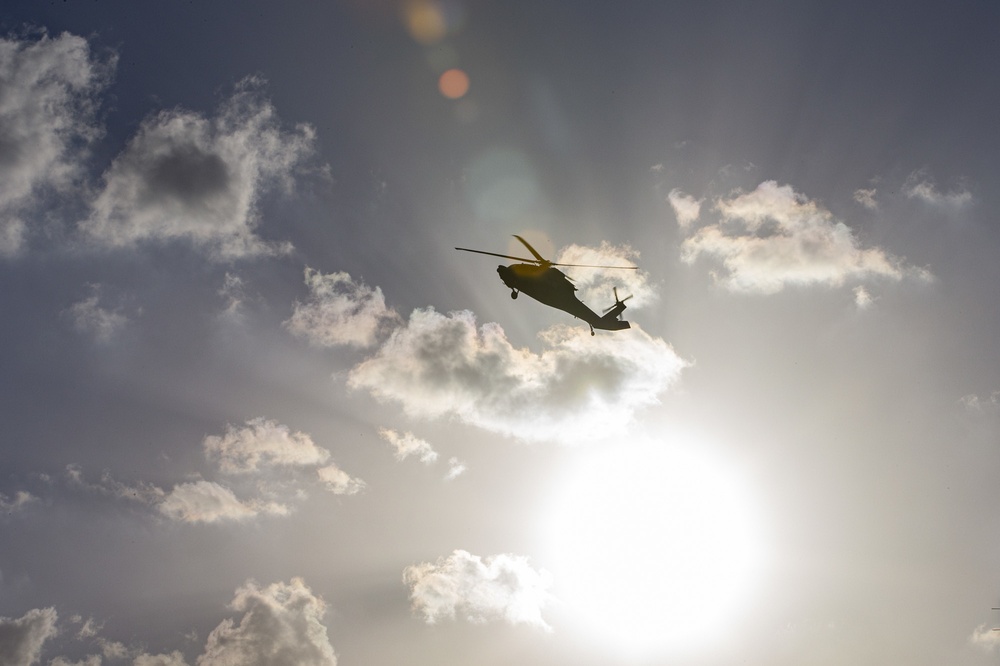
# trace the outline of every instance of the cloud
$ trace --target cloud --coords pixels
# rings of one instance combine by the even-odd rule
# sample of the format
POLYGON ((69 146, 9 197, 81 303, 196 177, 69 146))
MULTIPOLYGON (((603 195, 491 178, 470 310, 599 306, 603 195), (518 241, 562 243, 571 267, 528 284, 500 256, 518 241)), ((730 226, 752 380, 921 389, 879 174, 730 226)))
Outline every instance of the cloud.
POLYGON ((351 476, 334 464, 332 464, 317 470, 318 477, 330 492, 337 495, 353 495, 358 493, 365 489, 367 484, 362 480, 351 476))
POLYGON ((916 171, 909 176, 904 186, 904 190, 908 198, 921 200, 929 204, 941 207, 960 208, 972 202, 972 194, 964 188, 946 193, 939 191, 934 183, 924 171, 916 171))
POLYGON ((853 199, 862 206, 870 210, 877 210, 878 206, 876 199, 877 190, 874 188, 869 189, 859 189, 854 192, 853 199))
POLYGON ((858 286, 853 290, 855 297, 855 304, 859 309, 864 310, 871 308, 874 305, 875 299, 864 286, 858 286))
POLYGON ((216 292, 225 302, 225 307, 219 315, 223 318, 235 322, 241 322, 244 316, 244 306, 247 298, 244 281, 238 274, 227 272, 224 277, 222 287, 216 292))
POLYGON ((64 312, 71 318, 74 327, 78 332, 90 336, 99 343, 106 344, 110 342, 116 333, 122 329, 129 321, 128 317, 122 313, 120 309, 109 310, 99 305, 101 297, 101 290, 100 285, 91 285, 91 296, 75 303, 64 312))
POLYGON ((30 666, 38 662, 44 642, 57 634, 56 624, 58 616, 54 608, 32 609, 19 619, 0 617, 0 664, 7 666, 30 666))
POLYGON ((1000 632, 994 630, 983 624, 977 627, 969 638, 970 643, 988 652, 991 652, 1000 647, 1000 632))
POLYGON ((222 472, 230 474, 243 474, 257 472, 261 466, 310 466, 322 464, 329 458, 329 451, 317 446, 307 434, 300 432, 291 433, 288 427, 262 417, 248 420, 245 427, 238 429, 231 425, 227 426, 224 436, 207 436, 203 444, 208 459, 217 461, 222 472))
MULTIPOLYGON (((595 304, 604 303, 611 306, 614 302, 613 289, 617 288, 621 299, 632 294, 635 298, 627 305, 635 310, 657 301, 658 295, 654 285, 650 284, 647 273, 641 270, 578 268, 566 270, 571 273, 578 291, 577 297, 598 311, 603 307, 595 304)), ((554 261, 558 263, 580 264, 585 265, 629 266, 634 265, 639 256, 638 252, 627 246, 615 246, 603 241, 598 248, 574 245, 564 247, 554 261)))
POLYGON ((69 661, 62 657, 56 657, 51 661, 49 666, 101 666, 102 662, 101 655, 90 655, 79 661, 69 661))
POLYGON ((451 457, 448 461, 449 469, 445 476, 445 480, 449 481, 453 480, 462 474, 467 470, 467 465, 456 457, 451 457))
POLYGON ((679 226, 682 231, 686 231, 697 220, 700 215, 700 211, 703 200, 696 200, 693 196, 685 194, 675 187, 669 193, 667 199, 673 209, 679 226))
POLYGON ((369 391, 377 400, 399 402, 408 415, 425 418, 452 417, 485 429, 526 440, 574 442, 610 436, 628 422, 636 409, 658 403, 658 396, 677 380, 686 364, 667 343, 635 327, 611 335, 591 337, 584 327, 555 326, 539 335, 547 348, 539 354, 512 346, 501 327, 491 322, 477 329, 474 315, 466 310, 445 316, 429 308, 414 310, 407 324, 397 329, 372 357, 357 365, 349 374, 348 386, 369 391))
POLYGON ((175 521, 190 523, 214 523, 228 521, 242 521, 254 518, 261 514, 287 515, 289 511, 287 506, 277 503, 255 500, 248 502, 241 502, 230 489, 217 483, 203 480, 176 485, 157 507, 160 513, 175 521))
POLYGON ((928 271, 910 266, 879 248, 861 248, 852 230, 815 202, 796 192, 789 186, 780 186, 774 181, 764 181, 751 193, 739 193, 728 199, 717 199, 715 207, 722 217, 721 222, 701 227, 682 243, 682 260, 691 264, 702 255, 721 261, 725 271, 720 281, 727 288, 736 292, 776 293, 790 285, 812 285, 841 286, 845 281, 877 278, 900 280, 907 276, 927 280, 932 278, 928 271))
POLYGON ((458 615, 475 624, 501 620, 513 625, 526 624, 548 631, 552 629, 541 617, 541 610, 552 598, 548 590, 551 585, 550 575, 543 570, 538 572, 530 566, 526 557, 509 554, 500 554, 485 559, 462 550, 455 550, 449 557, 438 559, 436 563, 425 563, 407 567, 403 573, 403 583, 409 587, 413 611, 422 615, 427 624, 434 624, 443 619, 453 619, 458 615))
POLYGON ((416 437, 412 433, 408 432, 402 435, 392 429, 380 428, 377 433, 393 447, 396 460, 401 461, 412 455, 417 456, 422 463, 427 464, 433 463, 438 459, 438 454, 429 443, 416 437))
POLYGON ((97 95, 107 85, 115 65, 115 57, 108 57, 103 62, 91 56, 86 39, 65 33, 53 39, 43 32, 35 39, 0 39, 0 153, 0 256, 12 256, 23 248, 28 230, 23 218, 28 216, 47 190, 65 191, 79 178, 85 147, 102 134, 94 119, 97 95))
POLYGON ((982 398, 974 394, 969 394, 961 397, 959 401, 968 411, 976 413, 995 413, 1000 410, 1000 391, 992 391, 988 397, 982 398))
POLYGON ((364 348, 375 344, 379 334, 385 327, 399 322, 399 314, 387 307, 380 287, 371 288, 361 282, 356 282, 345 272, 323 274, 308 267, 305 270, 305 281, 310 291, 309 299, 304 303, 295 302, 292 316, 283 325, 294 334, 306 337, 311 344, 322 347, 347 345, 364 348))
POLYGON ((294 578, 288 583, 278 582, 263 588, 251 580, 238 589, 230 608, 244 614, 238 625, 230 619, 225 620, 209 634, 204 653, 197 660, 197 666, 272 666, 278 664, 293 664, 297 666, 336 666, 337 658, 322 620, 326 610, 326 603, 311 591, 300 578, 294 578))
POLYGON ((12 498, 0 492, 0 513, 5 514, 11 514, 21 511, 24 507, 38 499, 27 491, 17 491, 12 498))
POLYGON ((175 651, 169 654, 163 654, 153 655, 144 653, 137 656, 133 662, 133 666, 188 666, 181 652, 175 651))
POLYGON ((281 129, 273 106, 262 96, 263 81, 250 77, 239 84, 236 91, 213 118, 181 109, 166 110, 145 120, 134 137, 104 175, 104 187, 93 203, 90 217, 81 224, 82 230, 97 242, 113 247, 130 247, 146 241, 161 242, 186 240, 218 261, 288 252, 291 245, 267 242, 256 235, 259 202, 264 193, 277 186, 291 188, 293 169, 312 153, 315 135, 313 128, 301 124, 293 132, 281 129))

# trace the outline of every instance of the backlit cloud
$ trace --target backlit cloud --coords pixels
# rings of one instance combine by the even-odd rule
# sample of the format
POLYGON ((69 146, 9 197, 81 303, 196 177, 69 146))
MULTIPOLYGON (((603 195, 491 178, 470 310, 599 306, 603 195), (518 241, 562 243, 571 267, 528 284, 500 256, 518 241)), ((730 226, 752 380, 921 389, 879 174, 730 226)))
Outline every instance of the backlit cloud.
POLYGON ((305 281, 310 291, 310 296, 305 303, 295 302, 292 318, 283 323, 291 333, 305 337, 313 345, 327 347, 346 345, 358 347, 370 347, 377 342, 378 334, 386 327, 399 321, 398 313, 386 306, 384 297, 379 287, 369 287, 362 282, 356 282, 345 272, 324 274, 307 267, 305 271, 305 281))
POLYGON ((663 339, 653 338, 638 327, 608 335, 591 336, 585 327, 556 326, 540 334, 546 349, 539 354, 511 345, 500 326, 491 322, 477 329, 474 315, 466 310, 445 315, 430 308, 414 310, 407 324, 397 329, 375 354, 352 369, 347 382, 351 388, 368 390, 377 400, 399 402, 408 415, 426 418, 452 417, 482 428, 526 440, 555 440, 569 443, 612 435, 630 420, 635 410, 658 402, 658 396, 677 380, 686 364, 663 339))
MULTIPOLYGON (((571 275, 578 290, 577 297, 588 305, 599 314, 603 308, 614 304, 614 289, 616 288, 621 299, 633 294, 634 299, 629 301, 628 306, 633 309, 638 309, 657 301, 658 295, 655 286, 649 282, 649 274, 642 270, 591 268, 564 268, 564 272, 571 275)), ((639 256, 638 252, 627 246, 615 246, 603 241, 598 248, 574 245, 564 247, 554 261, 561 263, 607 266, 635 266, 639 256)))
POLYGON ((932 277, 927 270, 914 267, 876 247, 863 249, 850 228, 817 203, 796 192, 789 185, 780 186, 774 181, 765 181, 750 193, 738 193, 730 198, 717 200, 714 207, 721 217, 720 222, 701 227, 682 243, 682 260, 691 264, 703 255, 722 263, 724 271, 719 280, 729 290, 742 292, 775 293, 791 285, 814 285, 839 286, 850 280, 881 278, 899 281, 908 276, 926 280, 932 277))
POLYGON ((484 623, 492 621, 504 621, 512 625, 526 624, 548 631, 552 629, 542 618, 541 611, 552 599, 550 593, 551 577, 545 570, 538 571, 531 567, 526 557, 509 554, 501 554, 483 559, 464 550, 455 550, 449 557, 438 559, 436 563, 424 563, 407 567, 403 573, 403 581, 409 588, 413 610, 421 615, 428 624, 434 624, 443 619, 463 618, 472 623, 484 623))
POLYGON ((669 192, 667 199, 671 206, 675 214, 679 226, 682 231, 686 230, 697 220, 700 215, 700 211, 703 200, 696 200, 693 196, 683 193, 679 189, 675 188, 669 192))
POLYGON ((946 193, 939 190, 932 179, 923 171, 916 171, 909 176, 904 186, 904 190, 908 198, 920 200, 932 205, 944 207, 959 208, 972 202, 972 194, 964 188, 950 191, 946 193))
POLYGON ((189 523, 211 523, 248 520, 262 514, 285 515, 290 511, 288 507, 279 503, 256 500, 245 502, 239 500, 229 488, 214 482, 201 480, 177 485, 167 494, 157 508, 165 516, 175 521, 189 523))
POLYGON ((30 666, 38 662, 44 643, 58 633, 56 625, 58 616, 53 607, 29 610, 26 614, 19 618, 0 617, 0 664, 7 666, 30 666))
POLYGON ((288 583, 279 582, 263 587, 251 580, 238 589, 230 608, 244 614, 238 625, 229 619, 223 621, 209 634, 204 653, 198 659, 198 666, 273 666, 279 664, 302 666, 336 666, 337 658, 322 620, 326 610, 326 603, 311 591, 301 578, 294 578, 288 583))
POLYGON ((256 233, 259 200, 268 189, 291 186, 293 169, 312 153, 315 131, 304 124, 289 132, 280 127, 274 108, 262 95, 262 81, 251 78, 244 80, 213 118, 182 109, 166 110, 146 119, 130 142, 104 175, 104 186, 82 228, 94 240, 113 247, 129 247, 141 242, 185 240, 219 260, 286 252, 291 245, 264 241, 256 233))
POLYGON ((335 495, 353 495, 358 493, 365 489, 367 485, 363 480, 351 476, 335 464, 331 464, 317 470, 318 477, 327 489, 335 495))
POLYGON ((428 442, 416 437, 410 432, 401 434, 392 429, 380 428, 378 432, 379 436, 390 444, 394 450, 394 455, 397 460, 401 461, 412 455, 418 457, 420 461, 426 464, 431 464, 437 460, 438 454, 428 442))
POLYGON ((1000 647, 1000 632, 996 631, 984 624, 977 627, 969 638, 970 643, 990 653, 1000 647))
POLYGON ((222 473, 241 474, 256 472, 263 466, 310 466, 322 464, 329 458, 329 452, 315 444, 309 435, 301 432, 291 432, 288 427, 262 417, 247 421, 245 428, 237 428, 229 424, 223 436, 207 436, 203 444, 208 459, 217 461, 222 473))
POLYGON ((61 191, 73 184, 80 176, 84 148, 101 134, 94 117, 97 94, 107 85, 115 64, 114 56, 101 61, 93 56, 85 39, 66 33, 54 38, 42 33, 35 38, 0 38, 0 184, 0 256, 13 255, 23 248, 28 232, 27 222, 46 190, 61 191))

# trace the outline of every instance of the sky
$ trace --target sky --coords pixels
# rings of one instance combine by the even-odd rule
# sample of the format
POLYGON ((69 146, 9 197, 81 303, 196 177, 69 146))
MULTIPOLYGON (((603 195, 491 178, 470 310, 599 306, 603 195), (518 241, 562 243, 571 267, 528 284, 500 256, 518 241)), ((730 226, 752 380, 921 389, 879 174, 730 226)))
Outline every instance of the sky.
POLYGON ((1000 490, 1000 224, 1000 132, 1000 5, 994 2, 496 2, 492 0, 342 0, 324 3, 12 2, 0 7, 0 658, 1 666, 313 666, 395 664, 990 665, 1000 650, 1000 490), (638 265, 637 272, 566 267, 581 299, 597 312, 627 295, 629 330, 590 332, 585 323, 525 296, 513 301, 495 272, 497 258, 454 251, 456 246, 524 257, 516 233, 554 262, 638 265))

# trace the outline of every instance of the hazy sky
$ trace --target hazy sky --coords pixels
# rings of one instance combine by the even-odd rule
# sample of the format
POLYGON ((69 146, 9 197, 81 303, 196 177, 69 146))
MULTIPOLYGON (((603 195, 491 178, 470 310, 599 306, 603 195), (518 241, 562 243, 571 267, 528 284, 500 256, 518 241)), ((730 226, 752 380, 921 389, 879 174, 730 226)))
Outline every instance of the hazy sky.
POLYGON ((1000 266, 1000 131, 1000 4, 989 2, 548 2, 345 0, 330 3, 4 2, 0 18, 0 665, 176 666, 525 664, 986 665, 997 661, 1000 594, 1000 266), (550 259, 581 263, 637 262, 638 273, 567 268, 586 304, 599 311, 627 293, 630 331, 601 332, 526 297, 511 301, 490 257, 453 251, 455 246, 522 254, 511 234, 522 234, 550 259))

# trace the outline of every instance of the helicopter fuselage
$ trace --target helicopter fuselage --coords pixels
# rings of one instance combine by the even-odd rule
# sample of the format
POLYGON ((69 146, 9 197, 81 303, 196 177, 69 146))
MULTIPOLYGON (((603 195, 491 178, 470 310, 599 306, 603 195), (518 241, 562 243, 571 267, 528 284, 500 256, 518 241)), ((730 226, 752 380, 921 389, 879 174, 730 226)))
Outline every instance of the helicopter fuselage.
POLYGON ((630 324, 617 318, 624 309, 624 304, 618 304, 607 314, 602 317, 597 314, 575 296, 576 288, 562 272, 554 267, 521 263, 508 266, 499 265, 497 271, 504 284, 510 288, 512 298, 516 298, 519 292, 524 293, 544 304, 563 311, 585 321, 593 328, 608 330, 618 330, 630 328, 630 324))

